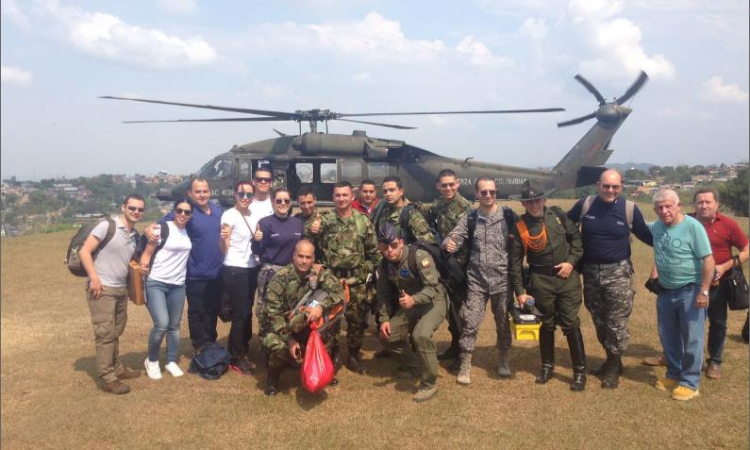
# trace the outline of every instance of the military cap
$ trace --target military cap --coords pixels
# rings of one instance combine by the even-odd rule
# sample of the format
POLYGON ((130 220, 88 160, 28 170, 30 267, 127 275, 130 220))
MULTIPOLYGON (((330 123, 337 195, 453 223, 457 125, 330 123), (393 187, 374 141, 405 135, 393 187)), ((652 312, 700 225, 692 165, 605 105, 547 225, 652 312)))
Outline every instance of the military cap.
POLYGON ((389 222, 384 220, 381 223, 377 231, 377 237, 379 243, 390 243, 402 237, 400 231, 389 222))
POLYGON ((525 201, 533 200, 546 197, 554 191, 554 189, 545 192, 541 183, 537 180, 527 179, 523 185, 522 190, 520 195, 510 195, 509 198, 514 200, 525 201))

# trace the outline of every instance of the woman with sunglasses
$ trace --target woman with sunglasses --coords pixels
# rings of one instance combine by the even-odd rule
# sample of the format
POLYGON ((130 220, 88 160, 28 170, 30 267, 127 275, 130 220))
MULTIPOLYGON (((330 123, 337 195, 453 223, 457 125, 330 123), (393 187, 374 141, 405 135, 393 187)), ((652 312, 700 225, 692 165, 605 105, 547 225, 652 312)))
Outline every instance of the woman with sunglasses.
POLYGON ((253 253, 259 256, 262 265, 258 277, 258 287, 256 312, 260 326, 259 337, 262 339, 267 329, 265 309, 266 301, 266 288, 275 272, 285 266, 291 263, 295 245, 303 236, 304 230, 303 221, 291 215, 292 206, 290 192, 285 188, 280 187, 273 190, 271 196, 274 211, 273 215, 260 219, 252 244, 253 253))
POLYGON ((159 222, 155 228, 157 232, 156 239, 148 241, 140 259, 142 271, 148 274, 145 284, 147 307, 154 324, 149 334, 148 349, 148 356, 144 362, 147 374, 154 381, 162 378, 159 362, 159 349, 166 334, 166 362, 165 369, 174 377, 182 376, 183 372, 177 364, 180 335, 180 326, 186 295, 185 285, 187 261, 193 245, 185 227, 192 217, 192 205, 184 198, 179 198, 173 206, 174 219, 159 222))
POLYGON ((223 293, 231 306, 231 326, 228 338, 228 351, 231 357, 231 369, 243 374, 251 374, 256 366, 248 359, 249 343, 252 335, 251 315, 254 291, 257 280, 258 261, 252 251, 251 244, 252 238, 257 226, 258 219, 249 209, 253 200, 254 186, 248 181, 241 181, 236 185, 234 198, 236 204, 222 214, 220 247, 225 256, 222 272, 223 293))

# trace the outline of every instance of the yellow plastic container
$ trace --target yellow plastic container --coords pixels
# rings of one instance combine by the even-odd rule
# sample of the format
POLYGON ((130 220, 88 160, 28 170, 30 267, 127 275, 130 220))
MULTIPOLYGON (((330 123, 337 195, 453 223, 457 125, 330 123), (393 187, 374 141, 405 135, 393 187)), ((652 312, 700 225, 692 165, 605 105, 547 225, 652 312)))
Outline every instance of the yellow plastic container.
POLYGON ((530 340, 539 341, 539 334, 541 323, 532 323, 516 324, 511 317, 510 322, 511 330, 516 340, 530 340))

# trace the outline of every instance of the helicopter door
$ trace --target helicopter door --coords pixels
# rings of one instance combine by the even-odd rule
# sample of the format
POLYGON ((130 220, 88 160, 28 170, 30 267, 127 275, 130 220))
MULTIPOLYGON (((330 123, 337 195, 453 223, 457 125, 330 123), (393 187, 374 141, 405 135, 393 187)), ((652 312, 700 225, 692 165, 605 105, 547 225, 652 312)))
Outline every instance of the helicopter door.
POLYGON ((273 173, 273 187, 288 187, 287 182, 287 172, 288 164, 279 164, 277 163, 272 165, 273 173))
POLYGON ((316 164, 315 178, 315 191, 318 201, 331 202, 333 194, 333 187, 335 183, 339 181, 339 175, 335 158, 330 160, 323 160, 316 164))

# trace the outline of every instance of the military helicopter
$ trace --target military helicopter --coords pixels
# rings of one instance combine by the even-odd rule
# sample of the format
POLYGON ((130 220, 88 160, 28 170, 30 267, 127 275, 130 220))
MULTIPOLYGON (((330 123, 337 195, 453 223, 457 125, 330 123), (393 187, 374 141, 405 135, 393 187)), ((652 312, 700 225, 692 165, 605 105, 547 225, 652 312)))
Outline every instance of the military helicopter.
POLYGON ((401 178, 407 197, 413 201, 431 201, 436 197, 435 180, 439 171, 446 168, 454 170, 460 183, 459 191, 467 198, 473 198, 475 180, 483 175, 496 178, 499 199, 520 193, 522 185, 527 179, 537 179, 546 189, 561 190, 585 186, 596 182, 613 150, 608 148, 610 141, 632 110, 622 105, 639 91, 648 79, 646 72, 642 72, 623 95, 608 102, 590 82, 580 75, 574 77, 598 100, 598 108, 590 114, 558 123, 558 127, 573 125, 595 118, 597 122, 551 170, 540 170, 476 161, 470 156, 462 160, 442 156, 399 140, 370 137, 363 131, 355 131, 350 135, 328 134, 328 122, 335 120, 399 129, 415 129, 407 126, 360 120, 351 117, 426 115, 537 113, 565 111, 561 108, 506 110, 418 112, 345 114, 323 109, 288 112, 194 104, 135 98, 105 96, 100 98, 199 108, 256 115, 260 117, 176 120, 136 120, 123 123, 284 121, 297 121, 300 125, 300 135, 288 135, 275 130, 279 137, 234 147, 229 151, 213 158, 188 179, 170 190, 161 190, 156 197, 166 201, 186 194, 191 177, 201 177, 209 180, 212 196, 225 206, 233 205, 234 187, 239 180, 250 180, 258 166, 268 167, 272 171, 275 186, 287 186, 293 197, 302 186, 311 186, 321 205, 331 204, 333 185, 340 180, 347 180, 357 187, 363 179, 372 179, 379 185, 386 176, 395 175, 401 178), (325 122, 326 133, 316 131, 318 122, 325 122), (310 132, 302 133, 302 122, 309 122, 310 132))

